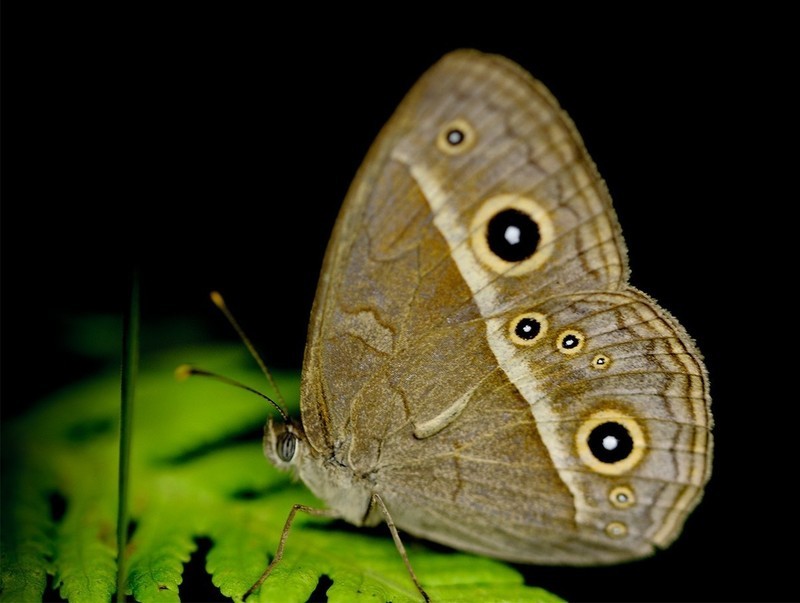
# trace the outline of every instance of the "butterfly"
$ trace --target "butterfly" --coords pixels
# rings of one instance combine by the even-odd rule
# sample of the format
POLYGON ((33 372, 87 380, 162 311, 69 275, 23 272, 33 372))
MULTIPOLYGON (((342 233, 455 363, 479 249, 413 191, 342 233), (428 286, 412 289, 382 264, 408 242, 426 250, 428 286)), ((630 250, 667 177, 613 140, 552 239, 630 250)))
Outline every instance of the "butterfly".
POLYGON ((301 384, 301 420, 269 421, 265 430, 264 453, 278 468, 293 471, 328 508, 323 512, 296 505, 287 521, 280 547, 264 578, 279 560, 296 511, 324 513, 363 527, 386 521, 419 592, 428 598, 407 557, 397 529, 461 550, 515 562, 578 565, 610 564, 646 556, 677 538, 688 515, 699 502, 711 472, 712 446, 709 380, 699 352, 679 322, 651 298, 630 285, 626 246, 607 190, 574 125, 545 87, 520 67, 503 57, 462 50, 446 55, 419 79, 377 138, 349 190, 329 244, 311 316, 301 384))

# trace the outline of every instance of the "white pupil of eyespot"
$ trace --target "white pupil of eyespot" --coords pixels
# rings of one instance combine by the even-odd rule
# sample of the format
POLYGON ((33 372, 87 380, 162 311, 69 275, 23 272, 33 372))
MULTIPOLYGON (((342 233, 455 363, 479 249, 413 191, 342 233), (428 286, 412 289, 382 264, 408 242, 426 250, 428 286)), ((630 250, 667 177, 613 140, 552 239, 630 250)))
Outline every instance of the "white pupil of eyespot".
POLYGON ((525 324, 522 326, 522 330, 526 333, 528 333, 532 331, 532 326, 529 324, 525 324))
POLYGON ((521 238, 521 231, 519 227, 513 226, 508 226, 505 231, 504 236, 505 240, 510 244, 515 245, 519 243, 521 238))
POLYGON ((602 439, 602 444, 605 449, 610 451, 616 449, 619 443, 618 439, 613 436, 607 436, 602 439))
POLYGON ((624 493, 619 493, 617 496, 617 498, 618 502, 622 503, 627 502, 628 498, 624 493))

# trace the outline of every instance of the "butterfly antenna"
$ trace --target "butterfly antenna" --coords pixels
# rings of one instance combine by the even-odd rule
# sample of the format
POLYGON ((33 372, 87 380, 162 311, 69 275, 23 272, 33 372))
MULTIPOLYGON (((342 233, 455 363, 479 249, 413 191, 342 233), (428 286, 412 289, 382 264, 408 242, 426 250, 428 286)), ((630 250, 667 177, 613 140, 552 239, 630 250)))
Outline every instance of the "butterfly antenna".
POLYGON ((279 412, 285 423, 289 423, 289 418, 285 410, 277 403, 268 396, 257 390, 233 379, 221 375, 184 364, 176 368, 175 373, 176 380, 184 380, 192 376, 203 376, 212 378, 222 382, 245 390, 255 394, 271 403, 279 412))
MULTIPOLYGON (((281 412, 284 420, 287 420, 288 413, 285 411, 286 405, 281 393, 269 370, 259 354, 234 317, 227 307, 221 294, 216 291, 212 291, 210 295, 211 300, 221 311, 235 330, 266 377, 275 393, 279 403, 279 405, 267 397, 281 412)), ((251 388, 244 388, 249 390, 251 388)))

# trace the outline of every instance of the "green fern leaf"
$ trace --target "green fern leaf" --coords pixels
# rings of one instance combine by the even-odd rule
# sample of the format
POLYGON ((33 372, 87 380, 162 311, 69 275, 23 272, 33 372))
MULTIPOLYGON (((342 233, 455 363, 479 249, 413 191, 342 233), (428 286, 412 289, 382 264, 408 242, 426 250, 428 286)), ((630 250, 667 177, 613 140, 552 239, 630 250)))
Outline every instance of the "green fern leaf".
MULTIPOLYGON (((131 536, 128 548, 128 592, 138 601, 179 601, 194 585, 183 583, 183 570, 202 537, 211 543, 205 561, 209 577, 222 594, 237 602, 263 571, 276 548, 287 515, 295 503, 323 507, 304 487, 267 464, 257 440, 240 438, 244 434, 258 434, 270 410, 251 394, 203 379, 176 382, 173 368, 188 361, 256 386, 264 381, 258 372, 241 368, 252 364, 240 347, 197 348, 169 352, 142 364, 137 387, 131 463, 131 536)), ((1 597, 8 601, 41 601, 49 572, 62 597, 72 601, 109 601, 116 589, 115 534, 119 382, 114 374, 77 384, 44 401, 30 413, 3 426, 4 489, 13 495, 3 497, 1 597), (51 498, 64 501, 64 517, 52 517, 51 498)), ((386 529, 354 531, 341 524, 300 514, 292 529, 283 560, 251 601, 307 601, 327 576, 327 601, 416 601, 421 600, 386 529)), ((429 594, 437 601, 559 601, 551 594, 525 585, 519 573, 503 563, 460 553, 437 553, 409 537, 409 556, 429 594)), ((275 376, 291 409, 296 413, 299 384, 297 373, 275 376)))

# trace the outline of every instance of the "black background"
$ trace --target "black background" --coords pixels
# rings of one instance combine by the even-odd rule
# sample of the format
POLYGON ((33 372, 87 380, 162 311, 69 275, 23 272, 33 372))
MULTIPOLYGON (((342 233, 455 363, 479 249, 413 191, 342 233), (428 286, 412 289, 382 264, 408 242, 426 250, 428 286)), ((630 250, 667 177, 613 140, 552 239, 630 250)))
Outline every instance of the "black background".
POLYGON ((653 14, 577 15, 578 9, 554 16, 507 13, 460 23, 404 13, 360 22, 364 15, 278 15, 225 12, 79 13, 69 11, 4 17, 2 255, 2 403, 6 419, 61 385, 91 373, 97 362, 69 352, 64 341, 71 321, 85 315, 119 313, 124 303, 129 265, 137 262, 142 273, 144 331, 151 349, 183 343, 167 326, 193 319, 202 338, 233 340, 228 327, 208 301, 208 291, 219 288, 271 365, 299 368, 313 294, 328 236, 349 184, 372 140, 416 79, 446 51, 465 46, 505 54, 542 79, 573 118, 611 191, 630 252, 633 284, 652 295, 681 320, 706 356, 715 403, 716 468, 704 499, 674 546, 648 560, 612 568, 582 569, 525 568, 529 580, 572 600, 796 600, 791 580, 798 556, 795 499, 797 393, 789 386, 796 371, 796 304, 787 289, 797 275, 788 228, 797 197, 786 148, 794 148, 784 83, 797 76, 780 30, 781 16, 653 14))

